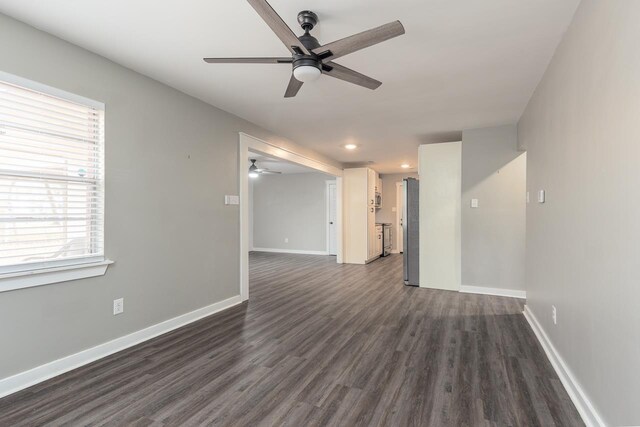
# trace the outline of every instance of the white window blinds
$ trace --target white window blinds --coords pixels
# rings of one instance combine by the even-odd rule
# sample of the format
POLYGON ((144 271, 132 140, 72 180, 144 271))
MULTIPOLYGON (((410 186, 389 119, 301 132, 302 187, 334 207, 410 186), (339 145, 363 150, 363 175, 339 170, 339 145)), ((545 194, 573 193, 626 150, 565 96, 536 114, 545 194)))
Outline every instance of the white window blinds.
POLYGON ((8 75, 0 74, 0 274, 41 268, 102 260, 104 247, 104 108, 102 104, 8 75))

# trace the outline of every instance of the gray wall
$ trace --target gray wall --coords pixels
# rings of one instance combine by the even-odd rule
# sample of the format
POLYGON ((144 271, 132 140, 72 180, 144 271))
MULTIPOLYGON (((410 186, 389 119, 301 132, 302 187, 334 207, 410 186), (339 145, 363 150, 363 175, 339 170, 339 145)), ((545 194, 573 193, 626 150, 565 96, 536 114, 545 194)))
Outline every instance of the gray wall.
POLYGON ((528 168, 528 187, 533 197, 527 208, 527 303, 586 393, 609 425, 640 425, 640 309, 640 200, 638 193, 640 186, 640 56, 637 45, 640 38, 640 2, 636 0, 599 1, 583 0, 567 32, 519 123, 519 142, 527 148, 528 168), (546 189, 547 203, 537 204, 533 196, 538 189, 546 189), (551 319, 551 305, 557 306, 558 322, 555 326, 551 319))
POLYGON ((517 125, 508 125, 497 127, 462 131, 462 230, 461 253, 462 285, 521 290, 525 290, 526 178, 526 154, 517 149, 517 125), (471 208, 471 198, 479 199, 479 208, 471 208))
MULTIPOLYGON (((224 206, 224 194, 238 194, 238 130, 290 147, 294 146, 250 123, 82 49, 0 14, 0 69, 4 71, 106 103, 106 256, 116 262, 102 277, 0 293, 0 340, 3 344, 0 367, 0 379, 127 334, 170 318, 239 294, 239 206, 224 206), (118 316, 112 316, 112 300, 119 297, 125 298, 125 313, 118 316)), ((294 148, 308 156, 320 157, 302 149, 294 148)))
POLYGON ((396 183, 401 181, 405 178, 409 177, 418 178, 418 173, 406 173, 402 174, 387 174, 381 175, 383 191, 382 196, 382 203, 381 208, 376 211, 376 222, 381 223, 392 223, 393 243, 393 251, 399 251, 402 249, 396 247, 396 237, 398 231, 396 229, 396 214, 393 210, 396 206, 396 183))
POLYGON ((326 252, 326 244, 327 220, 326 215, 326 181, 335 179, 322 173, 298 173, 300 174, 263 175, 253 181, 253 248, 316 251, 326 252), (283 242, 288 237, 288 243, 283 242))

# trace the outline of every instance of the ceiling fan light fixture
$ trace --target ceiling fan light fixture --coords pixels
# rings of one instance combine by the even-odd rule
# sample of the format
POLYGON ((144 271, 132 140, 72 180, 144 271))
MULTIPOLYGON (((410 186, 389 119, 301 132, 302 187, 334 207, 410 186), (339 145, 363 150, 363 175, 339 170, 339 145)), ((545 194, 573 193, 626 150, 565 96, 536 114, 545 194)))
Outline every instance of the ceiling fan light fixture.
POLYGON ((321 73, 320 69, 314 66, 306 65, 302 65, 294 68, 293 73, 294 77, 299 81, 303 83, 307 83, 312 82, 316 80, 320 77, 321 73))
POLYGON ((345 145, 344 144, 344 148, 348 150, 354 150, 358 147, 356 146, 358 145, 350 143, 345 145))
POLYGON ((252 171, 251 173, 250 171, 248 175, 249 177, 254 179, 259 177, 259 173, 255 172, 252 171))

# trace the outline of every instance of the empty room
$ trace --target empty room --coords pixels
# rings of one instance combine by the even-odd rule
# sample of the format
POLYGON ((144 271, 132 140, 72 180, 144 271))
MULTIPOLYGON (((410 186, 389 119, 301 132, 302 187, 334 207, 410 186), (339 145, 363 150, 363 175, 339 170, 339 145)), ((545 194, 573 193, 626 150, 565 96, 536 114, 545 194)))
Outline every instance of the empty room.
POLYGON ((241 0, 154 2, 147 0, 0 0, 0 426, 640 426, 640 199, 635 196, 640 185, 640 0, 337 1, 241 0))

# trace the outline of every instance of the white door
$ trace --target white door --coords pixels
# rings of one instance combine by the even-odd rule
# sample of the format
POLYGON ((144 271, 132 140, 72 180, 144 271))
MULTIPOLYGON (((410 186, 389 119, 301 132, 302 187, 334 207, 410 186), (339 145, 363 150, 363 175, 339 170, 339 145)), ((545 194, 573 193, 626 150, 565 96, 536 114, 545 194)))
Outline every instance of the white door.
POLYGON ((404 199, 404 186, 403 182, 398 182, 400 183, 396 183, 396 244, 396 250, 401 253, 403 252, 403 243, 404 205, 403 207, 404 199))
POLYGON ((328 183, 328 250, 330 255, 337 255, 337 226, 336 224, 337 218, 336 195, 337 197, 336 186, 336 182, 328 183))

